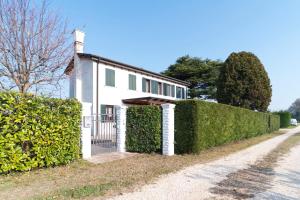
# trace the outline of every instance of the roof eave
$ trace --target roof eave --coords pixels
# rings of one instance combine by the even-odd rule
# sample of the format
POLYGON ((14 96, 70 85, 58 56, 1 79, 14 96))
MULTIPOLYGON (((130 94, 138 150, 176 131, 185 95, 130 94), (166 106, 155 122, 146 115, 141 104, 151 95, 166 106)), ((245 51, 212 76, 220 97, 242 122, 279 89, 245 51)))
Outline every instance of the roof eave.
MULTIPOLYGON (((137 72, 151 76, 160 78, 161 79, 176 83, 177 84, 183 85, 188 87, 189 85, 190 87, 190 83, 177 79, 167 76, 157 73, 146 70, 145 69, 130 65, 106 58, 91 54, 81 53, 76 54, 81 58, 87 58, 92 60, 96 62, 101 62, 99 63, 107 64, 121 68, 124 68, 131 71, 137 72)), ((66 69, 65 69, 64 73, 68 75, 71 72, 74 67, 74 57, 70 62, 66 69)))

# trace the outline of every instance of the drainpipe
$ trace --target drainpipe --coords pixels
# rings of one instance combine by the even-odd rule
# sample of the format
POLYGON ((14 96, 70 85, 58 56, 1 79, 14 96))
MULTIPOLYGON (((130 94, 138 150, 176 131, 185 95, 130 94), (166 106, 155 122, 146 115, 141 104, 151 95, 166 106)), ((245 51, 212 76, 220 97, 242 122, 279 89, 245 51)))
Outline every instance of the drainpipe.
POLYGON ((97 60, 96 75, 96 135, 100 134, 99 133, 99 110, 98 112, 99 108, 99 94, 98 90, 99 86, 98 87, 99 83, 99 59, 97 60))

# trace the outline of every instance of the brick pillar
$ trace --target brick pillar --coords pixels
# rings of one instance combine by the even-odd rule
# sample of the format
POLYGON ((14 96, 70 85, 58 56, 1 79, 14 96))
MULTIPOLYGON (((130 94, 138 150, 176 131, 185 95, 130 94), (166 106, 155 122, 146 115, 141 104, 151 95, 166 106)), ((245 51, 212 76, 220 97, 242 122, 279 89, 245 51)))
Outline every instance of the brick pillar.
POLYGON ((164 104, 162 105, 163 111, 163 124, 162 122, 163 128, 163 142, 162 140, 163 145, 163 149, 162 151, 163 155, 167 155, 169 156, 174 155, 174 113, 175 105, 173 104, 164 104))
POLYGON ((91 134, 93 122, 92 120, 93 120, 91 113, 92 113, 92 104, 90 103, 82 103, 82 114, 81 133, 81 139, 82 151, 82 155, 83 159, 87 159, 91 157, 91 134))
POLYGON ((127 106, 117 106, 116 109, 116 117, 117 131, 116 129, 117 135, 117 151, 120 152, 126 152, 125 142, 126 138, 126 116, 127 106))

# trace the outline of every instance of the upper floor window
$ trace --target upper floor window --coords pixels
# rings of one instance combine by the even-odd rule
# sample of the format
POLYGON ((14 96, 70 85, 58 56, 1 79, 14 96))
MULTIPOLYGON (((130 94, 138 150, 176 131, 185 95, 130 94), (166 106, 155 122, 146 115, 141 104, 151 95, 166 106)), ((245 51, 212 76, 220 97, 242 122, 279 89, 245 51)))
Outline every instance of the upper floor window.
POLYGON ((110 86, 115 87, 115 71, 111 69, 106 68, 105 71, 105 82, 106 86, 110 86))
POLYGON ((177 85, 176 90, 176 98, 185 99, 185 89, 181 87, 178 87, 177 85))
POLYGON ((155 80, 152 80, 144 78, 142 80, 142 91, 144 92, 161 95, 167 96, 180 98, 184 98, 184 88, 180 87, 175 87, 175 85, 173 85, 166 83, 162 83, 155 80))
POLYGON ((175 97, 175 86, 173 85, 171 85, 171 96, 174 97, 175 97))
POLYGON ((177 86, 176 89, 176 98, 182 98, 182 88, 177 86))
POLYGON ((182 88, 182 99, 186 99, 186 93, 184 88, 182 88))
POLYGON ((154 94, 158 94, 159 90, 158 92, 159 88, 157 87, 159 87, 159 83, 157 81, 153 80, 151 80, 151 93, 154 94))
POLYGON ((145 92, 150 93, 151 86, 150 81, 151 80, 147 79, 143 78, 142 81, 142 91, 145 92))
POLYGON ((158 94, 161 95, 162 95, 162 83, 158 82, 158 94))
POLYGON ((164 83, 163 86, 163 95, 166 96, 171 96, 171 86, 168 84, 164 83))
POLYGON ((128 79, 129 77, 129 90, 136 90, 136 76, 131 74, 130 73, 128 79))

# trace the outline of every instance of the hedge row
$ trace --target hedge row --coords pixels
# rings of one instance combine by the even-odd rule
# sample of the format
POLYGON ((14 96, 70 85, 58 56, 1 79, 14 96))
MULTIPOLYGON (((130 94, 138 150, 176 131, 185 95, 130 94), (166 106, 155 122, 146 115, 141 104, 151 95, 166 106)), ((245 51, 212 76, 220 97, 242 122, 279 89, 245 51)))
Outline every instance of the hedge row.
POLYGON ((80 152, 80 127, 81 105, 75 100, 66 100, 33 96, 31 95, 23 95, 16 93, 0 93, 0 173, 6 173, 12 171, 24 171, 39 167, 45 167, 58 165, 68 163, 73 160, 79 158, 80 152))
POLYGON ((281 128, 285 128, 289 126, 290 125, 291 117, 291 113, 287 111, 278 111, 280 112, 276 112, 274 113, 280 116, 280 126, 281 128))
POLYGON ((161 111, 160 107, 156 106, 135 106, 127 108, 126 131, 126 151, 146 153, 155 152, 161 149, 161 111))
POLYGON ((198 153, 202 150, 229 142, 252 137, 277 130, 279 129, 279 116, 267 113, 256 112, 250 110, 227 105, 201 101, 197 100, 184 100, 176 103, 175 112, 175 153, 198 153))

